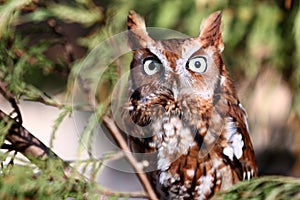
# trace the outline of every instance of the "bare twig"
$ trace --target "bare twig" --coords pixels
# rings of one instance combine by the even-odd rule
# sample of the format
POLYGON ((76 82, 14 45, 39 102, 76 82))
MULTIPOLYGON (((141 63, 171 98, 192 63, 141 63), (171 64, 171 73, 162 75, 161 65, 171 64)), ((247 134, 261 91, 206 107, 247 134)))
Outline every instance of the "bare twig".
POLYGON ((16 118, 18 123, 20 124, 24 123, 23 122, 22 118, 21 113, 18 106, 17 107, 17 103, 11 92, 8 90, 7 89, 8 84, 4 82, 0 81, 0 92, 4 97, 4 98, 8 100, 14 109, 14 113, 15 111, 17 115, 16 118))
MULTIPOLYGON (((128 146, 127 143, 120 132, 115 123, 114 120, 107 116, 103 116, 102 121, 104 124, 108 129, 115 140, 119 146, 124 152, 125 156, 131 165, 134 169, 137 175, 147 194, 149 199, 153 200, 157 200, 158 199, 154 190, 148 178, 144 172, 143 169, 133 155, 128 146)), ((81 76, 77 76, 77 79, 79 83, 79 85, 83 91, 86 99, 90 102, 90 105, 95 107, 99 106, 98 102, 93 94, 91 89, 87 83, 85 82, 81 76)))
POLYGON ((36 162, 37 159, 45 161, 50 158, 52 158, 60 161, 63 165, 65 175, 68 177, 70 176, 70 172, 74 171, 69 164, 62 159, 58 156, 49 148, 37 138, 26 129, 22 125, 22 118, 20 110, 14 97, 11 92, 7 88, 7 83, 0 81, 0 92, 3 96, 12 106, 17 116, 13 118, 5 113, 0 109, 0 121, 4 122, 5 124, 12 123, 6 136, 6 140, 12 144, 3 144, 1 147, 10 150, 14 150, 22 154, 39 167, 42 167, 40 162, 36 162))
POLYGON ((102 157, 86 159, 83 159, 79 161, 77 160, 67 160, 68 163, 81 163, 79 164, 84 163, 105 163, 117 160, 121 160, 120 159, 125 157, 125 155, 123 151, 119 151, 111 153, 110 153, 102 156, 102 157))
MULTIPOLYGON (((39 161, 37 164, 36 160, 43 160, 45 161, 50 158, 53 158, 63 163, 63 171, 66 178, 69 178, 73 176, 76 180, 86 180, 83 176, 76 172, 74 170, 69 164, 58 156, 50 149, 38 139, 34 136, 27 130, 14 121, 15 122, 10 129, 8 134, 7 134, 6 138, 11 144, 4 143, 1 147, 10 151, 14 151, 19 152, 29 159, 33 163, 39 167, 43 167, 39 161)), ((108 196, 128 197, 135 198, 146 198, 147 194, 144 192, 117 192, 104 188, 99 188, 95 192, 108 196)), ((0 121, 8 122, 8 120, 14 120, 7 116, 4 112, 0 110, 0 121)), ((117 153, 116 159, 123 156, 123 153, 117 153)))
MULTIPOLYGON (((14 149, 15 150, 21 153, 30 159, 31 158, 36 158, 43 159, 51 157, 57 159, 58 157, 55 153, 50 150, 47 146, 40 141, 27 130, 22 126, 18 123, 14 121, 14 122, 11 127, 8 134, 6 135, 6 139, 11 143, 14 149)), ((4 112, 0 110, 0 121, 4 121, 8 124, 9 120, 14 120, 8 117, 4 112)))
MULTIPOLYGON (((44 167, 42 164, 46 163, 38 161, 45 161, 48 159, 52 158, 57 160, 63 164, 63 171, 66 178, 69 178, 73 176, 76 180, 86 180, 83 176, 74 170, 69 164, 69 162, 67 162, 62 159, 43 143, 26 129, 22 125, 22 119, 20 110, 15 99, 12 95, 7 88, 7 84, 3 82, 0 82, 0 93, 4 96, 6 100, 10 102, 17 116, 14 118, 12 118, 0 109, 0 121, 4 122, 5 124, 12 123, 6 136, 6 140, 11 144, 6 143, 2 144, 1 148, 6 149, 10 151, 14 151, 18 152, 22 154, 39 167, 44 167)), ((147 193, 143 192, 115 192, 105 188, 98 189, 98 193, 99 192, 104 195, 109 196, 129 197, 136 198, 144 198, 148 197, 151 199, 158 199, 154 196, 153 190, 149 189, 151 186, 145 175, 142 170, 137 167, 137 162, 130 152, 128 151, 129 149, 123 139, 119 138, 118 134, 116 134, 114 129, 116 128, 113 121, 111 122, 106 116, 105 120, 108 126, 113 133, 114 131, 115 138, 118 143, 124 151, 129 152, 125 154, 125 155, 136 170, 141 181, 144 186, 147 193)), ((117 157, 123 156, 123 152, 119 155, 117 157)))
POLYGON ((129 198, 127 197, 136 198, 148 198, 148 195, 144 192, 143 191, 139 192, 117 192, 105 189, 101 189, 98 191, 97 192, 102 194, 106 196, 115 196, 129 198))
POLYGON ((141 166, 135 158, 131 152, 127 144, 115 123, 112 119, 107 116, 104 116, 102 120, 103 120, 104 125, 105 124, 116 141, 121 149, 125 152, 125 155, 127 159, 130 163, 134 169, 136 171, 137 175, 150 199, 154 200, 158 199, 149 180, 144 172, 142 167, 139 166, 141 166))

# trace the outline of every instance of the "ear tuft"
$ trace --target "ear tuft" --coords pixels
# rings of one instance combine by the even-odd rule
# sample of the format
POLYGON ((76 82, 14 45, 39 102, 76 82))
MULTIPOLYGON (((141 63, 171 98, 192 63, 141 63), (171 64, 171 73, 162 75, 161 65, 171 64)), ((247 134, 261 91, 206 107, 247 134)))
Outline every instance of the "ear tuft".
POLYGON ((199 38, 202 44, 202 46, 206 47, 212 45, 212 46, 216 46, 219 50, 220 52, 223 51, 224 47, 224 45, 222 41, 222 38, 221 33, 222 35, 221 28, 222 11, 217 11, 212 14, 207 18, 203 21, 200 27, 200 33, 199 38))
POLYGON ((146 28, 144 19, 134 11, 132 10, 130 10, 128 16, 127 26, 128 24, 128 30, 137 29, 144 29, 142 30, 146 31, 146 28))
POLYGON ((148 43, 152 42, 153 40, 148 34, 146 30, 146 27, 144 19, 134 11, 132 10, 130 11, 129 11, 127 23, 128 29, 129 31, 128 35, 129 39, 129 43, 130 47, 134 50, 140 48, 146 48, 148 43))

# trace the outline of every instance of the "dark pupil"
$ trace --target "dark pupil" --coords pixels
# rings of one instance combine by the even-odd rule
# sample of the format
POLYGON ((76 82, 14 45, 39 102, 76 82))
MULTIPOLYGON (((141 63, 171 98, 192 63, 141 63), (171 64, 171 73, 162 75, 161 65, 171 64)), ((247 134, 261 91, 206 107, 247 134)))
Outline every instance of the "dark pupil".
POLYGON ((149 70, 153 70, 157 67, 156 66, 155 62, 151 62, 149 65, 149 70))
POLYGON ((201 65, 200 61, 196 61, 195 63, 195 67, 198 68, 202 67, 201 66, 201 65))

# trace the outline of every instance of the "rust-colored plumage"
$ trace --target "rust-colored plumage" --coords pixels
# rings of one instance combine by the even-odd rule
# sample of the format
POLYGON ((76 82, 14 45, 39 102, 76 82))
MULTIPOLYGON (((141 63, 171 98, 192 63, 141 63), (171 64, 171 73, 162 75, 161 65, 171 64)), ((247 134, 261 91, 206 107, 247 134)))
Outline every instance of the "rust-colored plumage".
POLYGON ((195 38, 162 40, 156 41, 147 34, 144 20, 131 10, 128 17, 129 43, 134 51, 129 80, 129 99, 124 107, 123 118, 125 130, 130 136, 130 144, 139 159, 146 160, 148 164, 145 169, 160 199, 207 199, 213 196, 217 191, 226 189, 239 181, 252 178, 257 175, 254 151, 250 140, 246 114, 238 98, 234 87, 230 79, 221 55, 224 46, 221 37, 221 12, 215 12, 202 23, 199 36, 195 38))

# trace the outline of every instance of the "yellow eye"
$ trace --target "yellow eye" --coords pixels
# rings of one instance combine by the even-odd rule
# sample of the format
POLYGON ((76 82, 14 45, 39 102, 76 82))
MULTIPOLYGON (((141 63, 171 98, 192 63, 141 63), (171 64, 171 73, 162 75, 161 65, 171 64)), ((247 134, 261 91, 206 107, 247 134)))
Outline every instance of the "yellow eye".
POLYGON ((150 76, 155 74, 161 70, 162 65, 157 59, 153 58, 150 58, 145 60, 143 65, 143 69, 146 74, 150 76))
POLYGON ((191 58, 188 63, 187 66, 187 68, 194 72, 199 73, 204 73, 207 69, 207 61, 205 57, 199 56, 197 57, 191 58))

